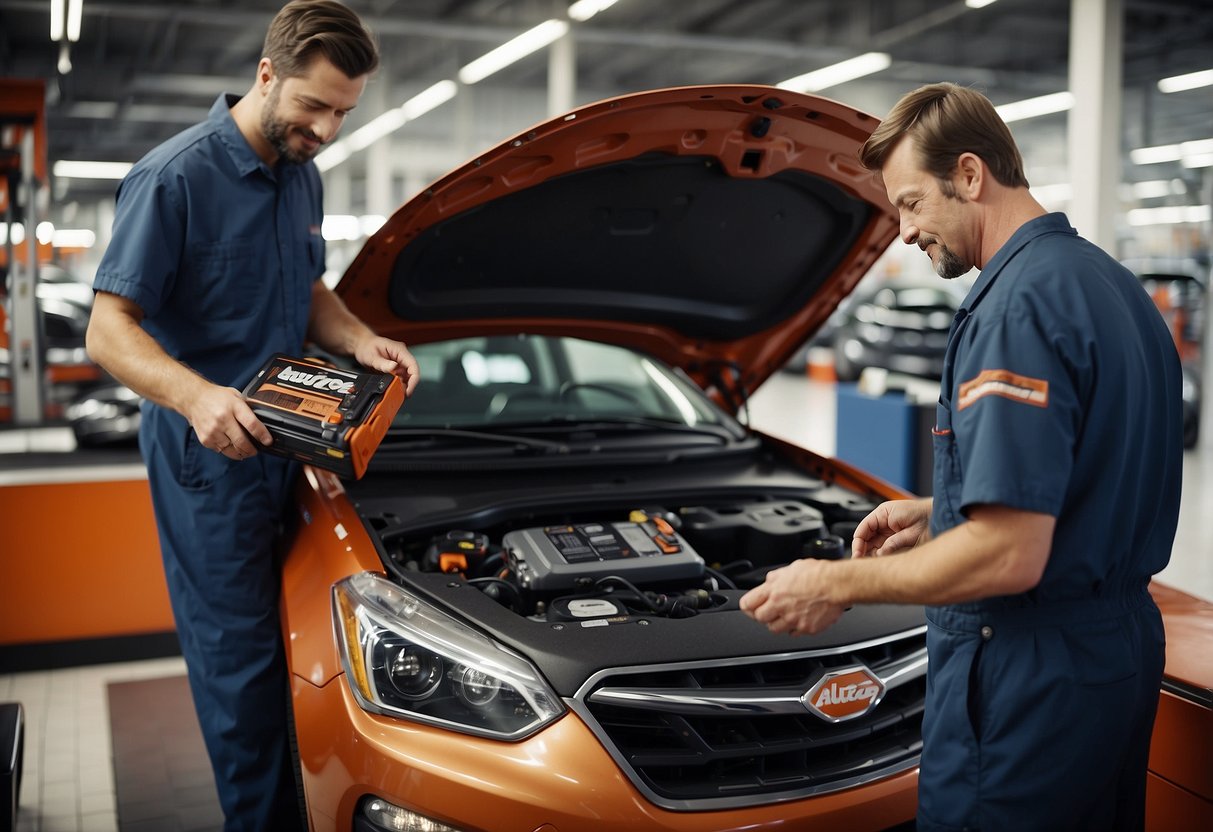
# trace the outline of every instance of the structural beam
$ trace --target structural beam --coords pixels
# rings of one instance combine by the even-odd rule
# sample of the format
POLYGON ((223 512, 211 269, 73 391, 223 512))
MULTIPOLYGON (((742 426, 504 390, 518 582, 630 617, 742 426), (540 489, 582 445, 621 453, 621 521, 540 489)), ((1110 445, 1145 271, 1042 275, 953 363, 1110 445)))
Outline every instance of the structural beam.
POLYGON ((1121 160, 1121 103, 1123 40, 1123 0, 1071 0, 1069 87, 1075 98, 1068 120, 1068 162, 1073 193, 1068 217, 1079 233, 1115 257, 1117 253, 1115 225, 1121 160))

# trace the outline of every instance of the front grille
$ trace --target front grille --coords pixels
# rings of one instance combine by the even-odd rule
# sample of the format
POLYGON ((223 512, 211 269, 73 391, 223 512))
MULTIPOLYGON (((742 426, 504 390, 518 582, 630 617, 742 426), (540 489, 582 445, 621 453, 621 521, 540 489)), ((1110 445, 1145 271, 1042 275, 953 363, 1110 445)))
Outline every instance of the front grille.
POLYGON ((921 724, 926 684, 925 627, 878 642, 834 650, 729 660, 710 665, 704 663, 610 670, 596 675, 576 696, 575 706, 637 787, 662 808, 685 810, 749 806, 844 789, 917 766, 921 748, 921 724), (811 713, 799 700, 825 672, 861 664, 885 685, 884 697, 865 715, 833 724, 811 713))

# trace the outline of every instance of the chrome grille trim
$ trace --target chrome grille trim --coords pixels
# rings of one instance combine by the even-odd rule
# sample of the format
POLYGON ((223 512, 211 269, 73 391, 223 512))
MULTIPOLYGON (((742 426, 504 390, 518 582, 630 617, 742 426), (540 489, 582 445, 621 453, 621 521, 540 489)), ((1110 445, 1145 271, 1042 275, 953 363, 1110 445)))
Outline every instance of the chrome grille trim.
MULTIPOLYGON (((679 713, 690 715, 719 715, 725 713, 754 714, 803 714, 806 710, 801 700, 805 692, 804 687, 774 688, 763 688, 761 694, 756 694, 754 688, 714 689, 710 695, 697 688, 669 689, 618 687, 603 687, 589 695, 589 701, 598 704, 612 704, 641 709, 679 713)), ((925 647, 897 661, 868 668, 888 690, 925 675, 927 663, 925 647)))
POLYGON ((653 804, 671 811, 705 811, 771 805, 839 791, 916 770, 921 750, 920 723, 926 685, 925 625, 877 639, 830 648, 704 661, 610 668, 596 673, 565 703, 585 722, 633 785, 653 804), (807 688, 790 678, 808 666, 829 667, 856 661, 856 654, 875 649, 883 660, 864 662, 894 696, 885 708, 878 707, 862 719, 836 726, 820 721, 800 701, 807 688), (611 679, 639 674, 651 679, 653 685, 609 685, 611 679), (744 675, 752 673, 756 684, 746 687, 744 675), (706 687, 687 686, 686 681, 703 682, 706 687), (740 676, 741 684, 731 684, 729 676, 740 676), (789 724, 795 729, 785 736, 781 729, 789 724), (672 677, 663 687, 662 675, 672 677))

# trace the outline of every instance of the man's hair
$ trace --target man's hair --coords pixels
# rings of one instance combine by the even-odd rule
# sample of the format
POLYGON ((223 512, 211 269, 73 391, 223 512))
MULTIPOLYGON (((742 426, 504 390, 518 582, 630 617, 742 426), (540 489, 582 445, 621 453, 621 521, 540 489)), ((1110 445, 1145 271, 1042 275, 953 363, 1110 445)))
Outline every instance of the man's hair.
POLYGON ((880 171, 901 139, 913 139, 920 166, 943 183, 949 183, 961 153, 972 152, 984 161, 997 181, 1007 187, 1028 187, 1021 155, 1007 126, 984 95, 969 88, 946 82, 923 86, 904 95, 863 145, 859 155, 861 164, 869 170, 880 171))
POLYGON ((264 42, 262 56, 269 59, 276 75, 283 78, 298 77, 306 73, 316 55, 320 54, 351 79, 373 72, 378 65, 378 50, 373 36, 354 11, 334 0, 294 0, 281 9, 271 22, 264 42))

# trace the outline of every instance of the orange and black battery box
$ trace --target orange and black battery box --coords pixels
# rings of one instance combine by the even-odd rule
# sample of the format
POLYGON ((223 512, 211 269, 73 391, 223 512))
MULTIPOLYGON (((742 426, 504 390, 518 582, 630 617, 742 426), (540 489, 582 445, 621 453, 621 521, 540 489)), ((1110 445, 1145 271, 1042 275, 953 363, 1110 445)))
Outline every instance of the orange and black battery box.
POLYGON ((277 354, 269 359, 244 390, 244 398, 260 421, 267 427, 274 439, 272 446, 262 448, 265 452, 296 459, 333 471, 344 477, 361 478, 404 399, 402 380, 391 374, 340 369, 317 361, 277 354))

